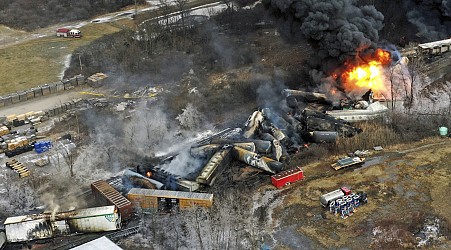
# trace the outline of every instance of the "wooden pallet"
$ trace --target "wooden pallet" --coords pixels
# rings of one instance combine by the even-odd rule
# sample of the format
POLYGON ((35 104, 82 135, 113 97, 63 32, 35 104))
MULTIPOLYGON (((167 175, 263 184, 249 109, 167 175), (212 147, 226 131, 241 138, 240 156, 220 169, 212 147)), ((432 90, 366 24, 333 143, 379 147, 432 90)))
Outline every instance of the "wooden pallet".
POLYGON ((9 168, 10 168, 16 172, 21 178, 26 177, 30 175, 30 172, 27 167, 25 167, 22 163, 17 161, 16 159, 9 160, 11 161, 6 162, 6 166, 9 168))

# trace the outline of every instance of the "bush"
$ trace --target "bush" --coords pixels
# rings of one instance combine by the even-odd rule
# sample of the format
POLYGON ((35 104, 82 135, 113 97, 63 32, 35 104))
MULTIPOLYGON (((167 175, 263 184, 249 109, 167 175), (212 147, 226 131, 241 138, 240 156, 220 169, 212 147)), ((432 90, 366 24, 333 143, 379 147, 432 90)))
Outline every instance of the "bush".
POLYGON ((400 142, 401 135, 395 132, 395 130, 388 125, 384 124, 380 122, 369 121, 356 124, 356 127, 361 128, 363 132, 350 138, 339 138, 336 143, 336 150, 340 152, 353 152, 357 150, 368 149, 372 148, 375 146, 383 146, 383 147, 394 144, 400 142))

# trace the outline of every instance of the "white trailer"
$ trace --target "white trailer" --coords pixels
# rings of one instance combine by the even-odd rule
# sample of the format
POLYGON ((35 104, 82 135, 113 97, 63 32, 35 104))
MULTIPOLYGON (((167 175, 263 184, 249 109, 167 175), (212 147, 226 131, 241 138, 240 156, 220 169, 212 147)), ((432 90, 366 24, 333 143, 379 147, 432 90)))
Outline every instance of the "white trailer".
POLYGON ((8 242, 18 242, 27 241, 50 238, 57 236, 66 235, 76 233, 87 233, 109 231, 117 230, 121 228, 121 218, 115 206, 105 206, 101 207, 97 207, 63 212, 59 212, 55 214, 48 213, 11 217, 7 218, 4 223, 5 227, 6 238, 8 242))
POLYGON ((320 197, 320 202, 323 207, 328 207, 328 206, 330 203, 331 202, 343 197, 344 197, 344 194, 342 190, 340 189, 338 189, 326 194, 325 194, 320 197))

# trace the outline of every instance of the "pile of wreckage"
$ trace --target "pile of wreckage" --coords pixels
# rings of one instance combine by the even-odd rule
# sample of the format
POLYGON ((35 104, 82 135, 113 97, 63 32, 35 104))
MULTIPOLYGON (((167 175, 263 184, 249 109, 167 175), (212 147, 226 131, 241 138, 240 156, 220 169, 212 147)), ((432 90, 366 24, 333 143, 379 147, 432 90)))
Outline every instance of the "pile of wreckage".
MULTIPOLYGON (((144 176, 148 176, 161 182, 166 186, 170 185, 174 190, 194 191, 203 186, 211 186, 219 175, 229 164, 232 158, 270 174, 275 174, 285 169, 290 160, 290 155, 308 146, 308 143, 335 142, 338 137, 351 137, 363 131, 354 126, 348 121, 335 117, 324 112, 317 111, 311 107, 328 106, 330 110, 333 104, 328 101, 324 94, 285 89, 283 93, 286 105, 275 108, 263 108, 254 112, 247 120, 243 129, 237 135, 236 130, 227 129, 215 135, 198 142, 191 146, 190 151, 191 156, 198 159, 203 159, 207 162, 195 178, 189 180, 179 176, 175 176, 165 170, 164 165, 171 161, 178 156, 174 155, 168 157, 156 164, 147 164, 138 168, 138 172, 144 176)), ((356 102, 355 110, 359 112, 365 107, 373 105, 372 99, 365 101, 360 100, 356 102)), ((365 95, 371 97, 371 90, 365 95)), ((346 112, 350 112, 349 108, 346 112)))

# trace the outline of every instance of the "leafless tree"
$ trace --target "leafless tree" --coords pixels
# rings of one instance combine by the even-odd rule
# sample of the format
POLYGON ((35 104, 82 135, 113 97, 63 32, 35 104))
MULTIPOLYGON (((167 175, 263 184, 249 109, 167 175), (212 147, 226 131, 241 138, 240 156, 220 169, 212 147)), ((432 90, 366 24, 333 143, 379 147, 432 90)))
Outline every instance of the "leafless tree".
POLYGON ((187 8, 188 0, 175 0, 176 6, 178 11, 179 11, 181 18, 182 24, 182 28, 186 27, 185 26, 185 17, 187 14, 186 12, 187 8))
POLYGON ((169 28, 170 24, 169 20, 170 16, 169 14, 172 12, 171 1, 167 0, 159 0, 159 4, 160 4, 159 10, 161 11, 163 16, 164 16, 164 21, 165 19, 164 25, 169 28))
POLYGON ((235 7, 234 4, 235 3, 234 0, 221 0, 221 2, 223 2, 226 6, 226 10, 224 11, 229 12, 233 12, 235 7))
POLYGON ((181 110, 184 111, 176 117, 182 127, 191 130, 198 128, 199 128, 202 122, 202 115, 193 104, 189 103, 188 103, 185 109, 181 110))
POLYGON ((395 81, 395 67, 391 67, 389 70, 389 75, 390 87, 391 105, 392 110, 394 110, 395 106, 395 92, 396 94, 395 88, 396 90, 395 81))
POLYGON ((408 98, 408 106, 411 107, 414 101, 415 89, 415 84, 417 81, 421 81, 421 75, 425 72, 426 68, 426 65, 424 55, 419 54, 415 57, 410 58, 408 63, 407 65, 408 75, 410 83, 410 92, 408 98))

